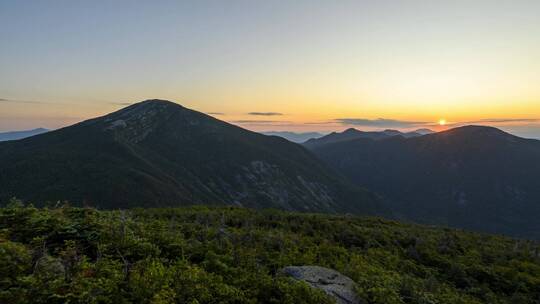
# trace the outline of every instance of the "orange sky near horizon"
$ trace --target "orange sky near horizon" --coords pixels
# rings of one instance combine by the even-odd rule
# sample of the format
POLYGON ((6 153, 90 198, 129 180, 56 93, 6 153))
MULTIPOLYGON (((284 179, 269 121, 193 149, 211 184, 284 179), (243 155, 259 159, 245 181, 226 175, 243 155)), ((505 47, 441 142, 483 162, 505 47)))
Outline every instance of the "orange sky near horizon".
POLYGON ((540 139, 540 2, 533 0, 491 0, 438 2, 423 0, 397 1, 346 1, 300 0, 292 2, 274 1, 178 1, 154 3, 134 3, 121 0, 101 3, 68 1, 53 3, 29 0, 0 4, 0 16, 5 26, 0 27, 0 41, 9 41, 0 50, 0 132, 41 127, 54 129, 114 111, 130 103, 156 98, 174 101, 192 109, 212 114, 218 118, 257 131, 313 131, 328 132, 353 127, 364 130, 394 129, 409 130, 424 127, 440 129, 466 124, 480 124, 496 126, 540 139), (444 118, 449 123, 443 127, 436 123, 444 118))
MULTIPOLYGON (((281 108, 273 104, 269 107, 256 107, 260 111, 255 115, 242 110, 232 111, 224 111, 226 105, 219 111, 197 108, 197 102, 176 102, 185 106, 208 114, 216 118, 256 131, 284 131, 305 132, 312 131, 323 132, 340 131, 350 127, 354 127, 361 130, 381 130, 385 129, 414 130, 420 128, 428 128, 436 131, 440 131, 457 126, 471 124, 496 126, 500 127, 529 126, 540 126, 540 103, 528 103, 494 106, 488 109, 483 109, 483 105, 469 105, 461 109, 457 107, 450 109, 427 109, 420 111, 415 109, 398 111, 394 109, 386 109, 384 104, 367 107, 362 106, 345 108, 342 104, 334 105, 324 108, 325 104, 304 107, 296 105, 281 108), (358 124, 344 122, 337 119, 354 119, 359 118, 368 122, 358 124), (377 125, 376 121, 381 118, 395 121, 396 125, 390 124, 377 125), (445 126, 438 125, 441 119, 447 120, 445 126), (372 113, 381 113, 381 115, 372 115, 372 113)), ((12 120, 4 118, 0 121, 0 130, 28 129, 36 127, 44 127, 53 129, 65 126, 87 119, 107 114, 128 105, 131 102, 122 102, 122 104, 106 103, 78 103, 80 104, 37 102, 30 101, 26 103, 10 103, 0 104, 0 109, 7 109, 13 116, 12 120), (20 124, 20 128, 8 128, 3 123, 20 124)))

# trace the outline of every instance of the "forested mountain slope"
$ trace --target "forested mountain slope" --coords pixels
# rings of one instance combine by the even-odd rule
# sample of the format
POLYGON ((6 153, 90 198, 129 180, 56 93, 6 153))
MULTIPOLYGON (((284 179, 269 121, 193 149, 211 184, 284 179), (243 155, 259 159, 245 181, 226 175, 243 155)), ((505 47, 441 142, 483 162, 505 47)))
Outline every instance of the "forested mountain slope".
POLYGON ((540 141, 520 138, 491 127, 473 126, 466 126, 442 132, 411 138, 406 138, 398 136, 380 140, 358 139, 334 143, 312 148, 313 152, 356 183, 382 195, 387 203, 400 218, 426 223, 431 223, 484 231, 536 238, 540 238, 540 222, 537 218, 540 214, 540 141))
POLYGON ((261 135, 227 123, 168 101, 149 99, 105 116, 85 121, 72 126, 22 140, 0 143, 0 201, 14 197, 40 204, 67 200, 75 204, 114 208, 191 205, 196 204, 230 204, 253 207, 274 207, 290 210, 336 212, 377 213, 382 210, 374 195, 347 182, 303 147, 278 137, 261 135))

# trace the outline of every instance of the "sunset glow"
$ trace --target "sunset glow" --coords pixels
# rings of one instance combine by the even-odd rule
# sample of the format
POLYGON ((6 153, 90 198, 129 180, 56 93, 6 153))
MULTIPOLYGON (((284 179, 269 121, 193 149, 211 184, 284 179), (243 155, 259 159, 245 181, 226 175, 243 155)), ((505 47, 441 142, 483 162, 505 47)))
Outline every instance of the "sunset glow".
POLYGON ((436 114, 442 112, 452 118, 452 125, 481 124, 497 126, 535 137, 540 137, 540 38, 540 1, 496 2, 450 2, 440 5, 425 1, 389 2, 360 2, 308 1, 257 3, 240 1, 226 2, 177 2, 154 5, 141 3, 127 6, 115 1, 96 5, 90 3, 55 3, 35 2, 31 6, 20 2, 0 6, 0 16, 6 25, 0 31, 2 41, 9 41, 0 51, 0 131, 40 127, 56 128, 118 109, 130 103, 152 98, 167 99, 253 130, 331 131, 354 127, 367 130, 388 128, 407 129, 443 126, 436 114), (369 123, 380 118, 394 123, 369 123), (73 36, 65 32, 66 27, 79 34, 73 36), (348 124, 343 122, 361 121, 366 123, 348 124))

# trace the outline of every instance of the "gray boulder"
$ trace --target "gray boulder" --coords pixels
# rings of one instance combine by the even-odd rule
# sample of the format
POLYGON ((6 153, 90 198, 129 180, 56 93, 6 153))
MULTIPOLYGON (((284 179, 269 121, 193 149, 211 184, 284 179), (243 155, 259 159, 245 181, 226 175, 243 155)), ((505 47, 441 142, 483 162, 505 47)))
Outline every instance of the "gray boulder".
POLYGON ((312 287, 323 290, 327 294, 336 299, 336 303, 341 304, 359 304, 363 302, 357 297, 355 290, 355 282, 348 277, 332 269, 316 266, 289 266, 282 269, 283 273, 297 280, 305 282, 312 287))

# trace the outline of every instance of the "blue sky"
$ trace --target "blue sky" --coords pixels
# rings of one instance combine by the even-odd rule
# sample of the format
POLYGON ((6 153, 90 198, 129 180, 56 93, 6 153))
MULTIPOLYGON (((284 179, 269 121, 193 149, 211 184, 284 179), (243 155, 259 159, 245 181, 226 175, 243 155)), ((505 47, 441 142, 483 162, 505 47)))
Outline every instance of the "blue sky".
POLYGON ((52 1, 0 1, 0 38, 3 43, 0 53, 0 131, 38 127, 55 128, 115 110, 126 104, 151 98, 169 99, 203 112, 220 113, 215 116, 257 130, 326 131, 345 128, 357 121, 404 122, 404 126, 417 127, 410 122, 434 123, 443 118, 455 125, 478 121, 534 137, 540 137, 540 27, 540 1, 185 1, 52 1), (278 113, 282 115, 257 115, 252 113, 278 113))

